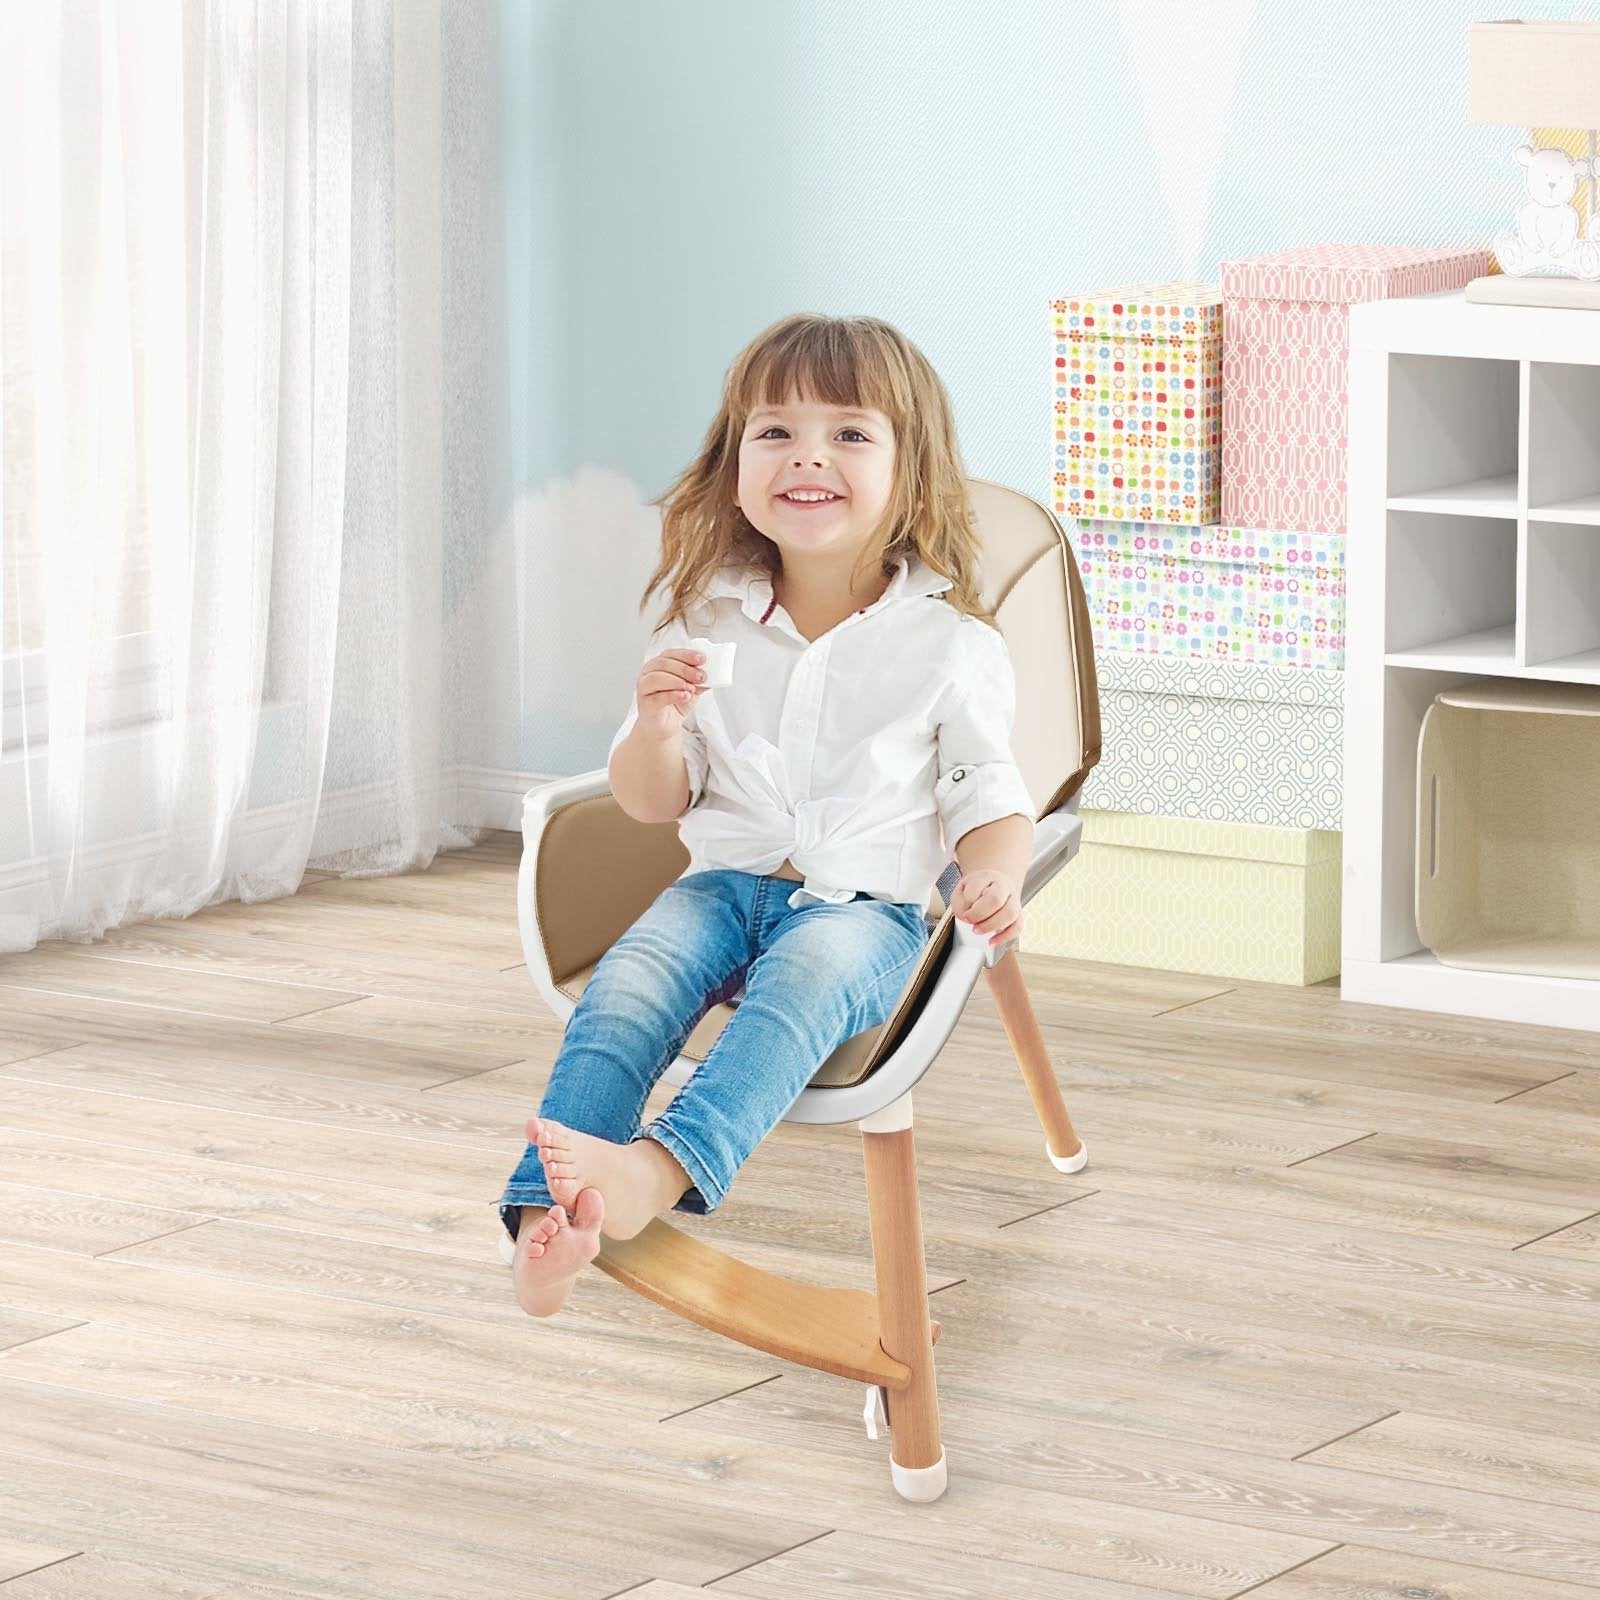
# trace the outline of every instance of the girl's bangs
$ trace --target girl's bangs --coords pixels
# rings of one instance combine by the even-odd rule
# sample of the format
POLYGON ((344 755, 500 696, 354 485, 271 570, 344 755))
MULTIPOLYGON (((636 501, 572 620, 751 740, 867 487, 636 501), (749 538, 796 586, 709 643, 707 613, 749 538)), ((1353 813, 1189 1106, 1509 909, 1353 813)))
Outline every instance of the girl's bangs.
POLYGON ((881 411, 899 431, 900 419, 892 382, 874 351, 823 326, 800 330, 799 336, 771 342, 752 356, 730 397, 741 424, 758 408, 788 403, 791 397, 801 402, 881 411))

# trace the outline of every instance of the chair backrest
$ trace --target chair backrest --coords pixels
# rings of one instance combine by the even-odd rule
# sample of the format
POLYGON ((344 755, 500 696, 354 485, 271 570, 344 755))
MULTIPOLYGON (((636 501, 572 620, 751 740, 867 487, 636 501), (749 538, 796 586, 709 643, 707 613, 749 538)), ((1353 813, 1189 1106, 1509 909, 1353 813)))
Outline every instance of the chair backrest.
POLYGON ((1018 693, 1011 750, 1036 806, 1035 819, 1058 807, 1078 791, 1101 755, 1100 709, 1089 610, 1077 561, 1057 518, 1044 505, 1022 492, 985 480, 967 480, 981 549, 980 589, 986 603, 993 607, 1012 659, 1018 693))

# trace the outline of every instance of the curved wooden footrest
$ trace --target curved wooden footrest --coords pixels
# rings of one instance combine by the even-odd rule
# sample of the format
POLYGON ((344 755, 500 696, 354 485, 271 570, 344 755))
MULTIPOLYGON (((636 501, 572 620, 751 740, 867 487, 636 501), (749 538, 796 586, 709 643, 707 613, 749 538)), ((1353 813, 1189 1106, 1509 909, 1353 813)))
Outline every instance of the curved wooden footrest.
MULTIPOLYGON (((881 1348, 877 1296, 866 1290, 808 1286, 750 1266, 656 1218, 632 1240, 604 1240, 595 1264, 617 1281, 691 1321, 748 1346, 841 1377, 900 1391, 909 1383, 911 1370, 881 1348)), ((937 1342, 940 1324, 930 1323, 932 1341, 937 1342)))

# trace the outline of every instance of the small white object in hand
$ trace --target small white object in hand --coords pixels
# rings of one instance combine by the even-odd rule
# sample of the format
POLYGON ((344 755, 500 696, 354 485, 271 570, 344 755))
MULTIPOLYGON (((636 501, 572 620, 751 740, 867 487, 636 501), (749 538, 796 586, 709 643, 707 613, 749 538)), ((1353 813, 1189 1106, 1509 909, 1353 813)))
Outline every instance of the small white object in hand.
POLYGON ((705 652, 707 660, 701 665, 706 675, 702 685, 706 688, 712 689, 731 685, 733 675, 734 655, 737 647, 736 642, 716 642, 703 638, 692 638, 687 641, 687 648, 705 652))

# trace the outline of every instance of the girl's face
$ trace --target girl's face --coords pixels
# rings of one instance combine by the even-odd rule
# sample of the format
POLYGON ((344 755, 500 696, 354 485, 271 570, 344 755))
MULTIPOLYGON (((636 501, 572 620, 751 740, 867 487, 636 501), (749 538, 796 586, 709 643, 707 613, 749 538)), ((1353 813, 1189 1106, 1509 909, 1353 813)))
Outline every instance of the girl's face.
POLYGON ((756 409, 746 421, 739 448, 738 503, 752 525, 779 546, 780 552, 855 554, 885 513, 892 493, 896 450, 892 427, 881 411, 833 407, 822 402, 794 402, 756 409), (802 485, 816 485, 838 497, 822 504, 802 505, 785 498, 785 492, 802 485))

